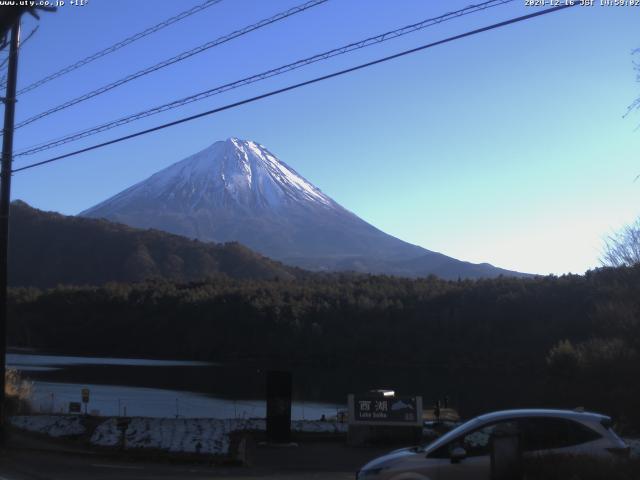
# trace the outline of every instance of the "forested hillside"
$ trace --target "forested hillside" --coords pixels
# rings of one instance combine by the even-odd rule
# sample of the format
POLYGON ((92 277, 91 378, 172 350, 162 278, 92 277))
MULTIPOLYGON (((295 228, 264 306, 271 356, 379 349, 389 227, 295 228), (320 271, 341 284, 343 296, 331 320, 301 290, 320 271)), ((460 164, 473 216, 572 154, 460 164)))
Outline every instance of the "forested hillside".
POLYGON ((11 285, 22 286, 49 287, 61 284, 86 285, 99 285, 109 282, 131 282, 160 278, 176 281, 198 280, 210 277, 253 278, 261 279, 276 278, 290 279, 302 274, 301 270, 288 267, 260 255, 237 243, 218 244, 201 242, 155 230, 144 230, 102 220, 75 217, 37 210, 20 201, 14 201, 11 207, 10 227, 9 280, 11 285))
POLYGON ((405 381, 416 389, 434 387, 436 380, 461 391, 483 408, 523 405, 583 406, 623 415, 640 428, 640 414, 635 407, 640 394, 640 326, 640 267, 596 270, 581 276, 545 277, 533 279, 504 278, 474 281, 444 281, 434 278, 411 280, 380 276, 326 275, 297 280, 239 281, 224 279, 184 284, 154 282, 134 285, 112 284, 98 288, 59 288, 51 290, 13 289, 11 296, 10 339, 12 345, 77 353, 160 356, 228 361, 256 361, 264 365, 311 366, 351 372, 352 379, 378 368, 394 368, 394 379, 409 376, 408 371, 423 372, 405 381))

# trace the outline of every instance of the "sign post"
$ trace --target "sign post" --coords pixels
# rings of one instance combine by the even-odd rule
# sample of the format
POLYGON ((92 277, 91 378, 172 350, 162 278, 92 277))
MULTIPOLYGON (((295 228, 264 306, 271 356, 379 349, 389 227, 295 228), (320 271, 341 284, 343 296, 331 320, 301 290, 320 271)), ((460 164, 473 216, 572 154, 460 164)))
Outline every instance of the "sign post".
POLYGON ((116 421, 118 430, 121 432, 121 448, 123 451, 126 450, 126 431, 128 427, 130 420, 131 419, 120 417, 118 417, 116 421))
POLYGON ((89 414, 88 413, 88 405, 90 397, 90 391, 88 388, 84 388, 81 390, 82 402, 85 407, 85 415, 89 414))

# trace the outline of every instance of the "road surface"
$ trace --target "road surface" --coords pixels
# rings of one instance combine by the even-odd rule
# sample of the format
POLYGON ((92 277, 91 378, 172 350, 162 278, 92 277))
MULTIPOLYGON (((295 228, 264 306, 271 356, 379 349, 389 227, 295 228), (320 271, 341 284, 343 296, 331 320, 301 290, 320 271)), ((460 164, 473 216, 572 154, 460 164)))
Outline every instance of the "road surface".
POLYGON ((203 479, 226 479, 243 480, 275 478, 287 480, 354 480, 354 471, 293 471, 286 467, 217 467, 204 464, 179 464, 124 461, 98 455, 94 456, 54 452, 38 452, 30 450, 15 450, 9 449, 0 453, 0 480, 80 480, 114 480, 161 479, 165 480, 182 479, 192 480, 203 479))

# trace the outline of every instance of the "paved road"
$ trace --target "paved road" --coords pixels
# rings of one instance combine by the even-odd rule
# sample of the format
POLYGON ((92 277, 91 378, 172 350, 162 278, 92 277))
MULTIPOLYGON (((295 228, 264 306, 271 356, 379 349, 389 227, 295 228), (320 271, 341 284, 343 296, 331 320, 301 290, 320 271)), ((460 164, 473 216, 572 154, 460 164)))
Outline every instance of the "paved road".
POLYGON ((258 467, 249 468, 239 467, 210 467, 205 464, 190 465, 186 464, 180 465, 116 460, 101 456, 94 456, 40 452, 25 450, 8 450, 0 453, 0 480, 56 480, 60 479, 71 480, 79 479, 104 480, 115 480, 160 479, 164 480, 183 479, 191 480, 204 479, 223 479, 244 480, 274 478, 289 480, 354 480, 354 471, 341 472, 337 471, 320 471, 304 472, 294 471, 288 468, 258 467))

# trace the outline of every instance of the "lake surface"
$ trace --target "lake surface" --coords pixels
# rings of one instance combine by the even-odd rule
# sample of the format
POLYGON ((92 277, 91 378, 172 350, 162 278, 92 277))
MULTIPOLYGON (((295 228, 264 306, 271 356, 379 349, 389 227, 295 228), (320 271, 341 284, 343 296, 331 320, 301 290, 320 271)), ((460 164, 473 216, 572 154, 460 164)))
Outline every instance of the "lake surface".
MULTIPOLYGON (((213 418, 262 418, 266 416, 266 405, 263 394, 258 397, 256 393, 264 389, 264 372, 254 367, 227 366, 208 362, 49 355, 22 353, 9 353, 6 358, 8 367, 18 369, 25 378, 33 383, 31 401, 32 407, 36 412, 59 413, 68 411, 69 402, 81 402, 81 389, 86 388, 90 389, 90 399, 86 407, 89 413, 106 416, 120 415, 158 417, 213 418)), ((318 419, 323 415, 330 417, 335 416, 337 411, 346 408, 343 403, 316 401, 294 394, 292 409, 292 419, 318 419)))
POLYGON ((16 353, 8 353, 6 356, 7 363, 18 367, 23 370, 31 366, 49 366, 54 365, 58 367, 74 365, 114 365, 137 366, 209 366, 217 364, 207 362, 171 360, 143 359, 127 358, 98 357, 51 355, 16 353))
MULTIPOLYGON (((228 418, 265 416, 266 370, 280 368, 257 360, 220 363, 59 355, 48 355, 37 352, 14 352, 7 355, 7 363, 21 371, 25 377, 34 382, 33 404, 34 410, 45 412, 67 410, 69 401, 80 401, 82 387, 91 388, 89 408, 105 415, 127 414, 131 416, 228 418)), ((347 395, 382 388, 393 389, 401 395, 421 395, 426 407, 447 396, 455 407, 466 417, 497 409, 541 406, 538 399, 546 387, 543 380, 513 392, 510 371, 480 375, 471 367, 464 370, 451 371, 446 364, 428 367, 387 365, 370 365, 363 361, 356 364, 351 362, 330 367, 312 366, 287 367, 293 374, 293 397, 292 418, 297 419, 318 419, 322 416, 334 417, 337 409, 345 409, 347 395)))

